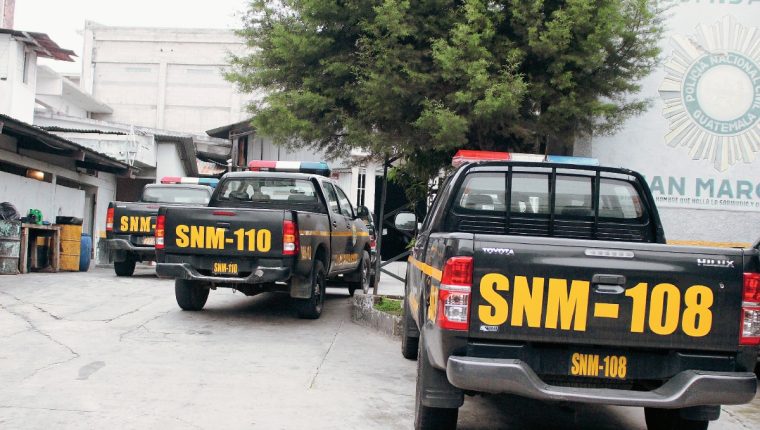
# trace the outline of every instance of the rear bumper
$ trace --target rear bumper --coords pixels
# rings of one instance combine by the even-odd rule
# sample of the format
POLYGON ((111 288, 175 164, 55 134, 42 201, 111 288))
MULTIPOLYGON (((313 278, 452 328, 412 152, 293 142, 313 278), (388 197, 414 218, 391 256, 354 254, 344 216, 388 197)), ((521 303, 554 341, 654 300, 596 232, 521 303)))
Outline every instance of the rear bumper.
POLYGON ((117 239, 108 239, 106 242, 108 249, 114 251, 121 251, 138 254, 142 256, 155 256, 155 248, 152 246, 135 246, 129 241, 125 239, 117 239))
POLYGON ((287 267, 264 267, 260 266, 253 269, 250 275, 243 277, 232 277, 212 276, 204 275, 199 272, 188 263, 159 263, 156 267, 157 276, 209 282, 217 284, 256 284, 281 281, 287 281, 291 275, 291 270, 287 267))
POLYGON ((757 388, 757 379, 752 372, 713 372, 688 370, 678 373, 657 389, 650 391, 638 391, 601 388, 580 388, 548 385, 539 378, 528 365, 518 359, 498 359, 452 356, 447 361, 446 371, 447 377, 451 384, 463 390, 499 394, 512 394, 542 400, 563 401, 646 407, 665 408, 669 409, 708 405, 741 404, 750 402, 754 398, 757 388))

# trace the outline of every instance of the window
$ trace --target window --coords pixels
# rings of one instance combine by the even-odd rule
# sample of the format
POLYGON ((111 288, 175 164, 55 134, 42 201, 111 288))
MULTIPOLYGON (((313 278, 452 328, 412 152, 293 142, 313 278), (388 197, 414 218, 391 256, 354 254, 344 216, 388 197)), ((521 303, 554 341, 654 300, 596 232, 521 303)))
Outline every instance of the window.
POLYGON ((458 207, 465 209, 483 211, 497 211, 504 212, 506 208, 505 192, 506 178, 504 174, 496 173, 475 173, 467 176, 459 194, 456 200, 458 207))
POLYGON ((549 191, 549 174, 520 173, 513 173, 512 177, 511 200, 510 212, 514 214, 548 214, 550 210, 549 191))
POLYGON ((632 184, 626 181, 611 179, 601 179, 600 190, 600 201, 599 216, 602 217, 624 219, 634 219, 641 218, 644 213, 643 206, 640 200, 638 192, 632 184))
POLYGON ((332 184, 327 182, 323 182, 323 187, 325 191, 328 204, 330 211, 337 214, 341 213, 338 202, 338 197, 332 184))
POLYGON ((184 188, 175 186, 163 187, 149 187, 145 188, 142 198, 142 202, 159 203, 175 203, 198 204, 208 204, 210 197, 210 191, 198 188, 184 188))
POLYGON ((353 209, 349 200, 343 190, 336 186, 336 190, 337 190, 341 213, 345 216, 350 219, 354 219, 353 209))
POLYGON ((313 184, 307 180, 280 178, 237 178, 228 180, 219 185, 221 188, 218 200, 242 201, 265 202, 274 201, 304 203, 317 203, 317 199, 315 190, 313 184))
POLYGON ((592 177, 579 176, 557 175, 556 180, 555 214, 559 215, 576 216, 594 216, 594 212, 592 202, 592 177))
POLYGON ((361 206, 365 205, 366 178, 366 170, 361 170, 358 176, 357 191, 357 196, 356 200, 357 206, 361 206))

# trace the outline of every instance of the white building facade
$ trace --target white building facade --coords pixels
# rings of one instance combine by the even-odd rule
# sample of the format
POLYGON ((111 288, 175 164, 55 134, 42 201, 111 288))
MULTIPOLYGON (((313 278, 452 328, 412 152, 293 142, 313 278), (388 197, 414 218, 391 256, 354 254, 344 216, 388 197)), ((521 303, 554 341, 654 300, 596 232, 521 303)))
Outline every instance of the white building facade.
POLYGON ((628 121, 620 132, 608 137, 594 137, 591 142, 577 145, 575 154, 597 157, 603 165, 622 166, 641 172, 645 176, 656 199, 668 241, 703 244, 744 245, 760 238, 760 90, 760 1, 668 1, 665 38, 661 41, 662 59, 660 66, 642 82, 642 91, 637 97, 651 99, 651 107, 643 114, 628 121))

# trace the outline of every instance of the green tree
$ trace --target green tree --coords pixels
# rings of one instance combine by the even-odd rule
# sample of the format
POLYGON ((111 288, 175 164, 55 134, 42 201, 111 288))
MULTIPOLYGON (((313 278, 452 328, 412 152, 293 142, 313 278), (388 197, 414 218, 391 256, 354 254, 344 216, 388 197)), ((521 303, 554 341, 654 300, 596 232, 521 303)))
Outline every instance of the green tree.
POLYGON ((449 163, 454 150, 463 148, 569 154, 577 137, 615 131, 628 118, 645 110, 648 101, 630 98, 639 90, 638 81, 656 65, 661 28, 660 10, 650 0, 417 0, 278 0, 252 0, 240 31, 250 50, 244 55, 232 56, 229 77, 245 92, 259 92, 265 95, 250 106, 255 128, 284 145, 317 147, 332 157, 346 156, 352 147, 363 148, 380 157, 388 154, 404 160, 396 177, 414 194, 420 193, 427 181, 449 163))

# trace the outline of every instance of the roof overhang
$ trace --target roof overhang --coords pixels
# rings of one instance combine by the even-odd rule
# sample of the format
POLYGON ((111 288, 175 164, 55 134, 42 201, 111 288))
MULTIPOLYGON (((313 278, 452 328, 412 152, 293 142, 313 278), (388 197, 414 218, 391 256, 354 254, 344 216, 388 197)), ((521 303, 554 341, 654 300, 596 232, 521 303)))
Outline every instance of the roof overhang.
POLYGON ((186 176, 194 177, 198 176, 197 155, 194 141, 192 137, 165 135, 156 134, 155 137, 156 144, 163 143, 173 143, 176 145, 178 154, 185 170, 186 176))
POLYGON ((108 156, 34 126, 5 115, 0 114, 0 133, 16 138, 19 148, 46 153, 57 156, 74 159, 77 167, 121 175, 129 174, 130 166, 120 161, 108 156))
POLYGON ((74 51, 62 48, 50 38, 47 34, 43 33, 22 31, 4 28, 0 28, 0 34, 9 34, 15 38, 33 47, 39 57, 50 58, 62 61, 74 62, 73 57, 77 56, 74 51))
POLYGON ((217 138, 228 139, 232 136, 237 135, 241 135, 253 133, 255 131, 251 125, 251 118, 246 120, 212 129, 205 131, 208 135, 217 138))

